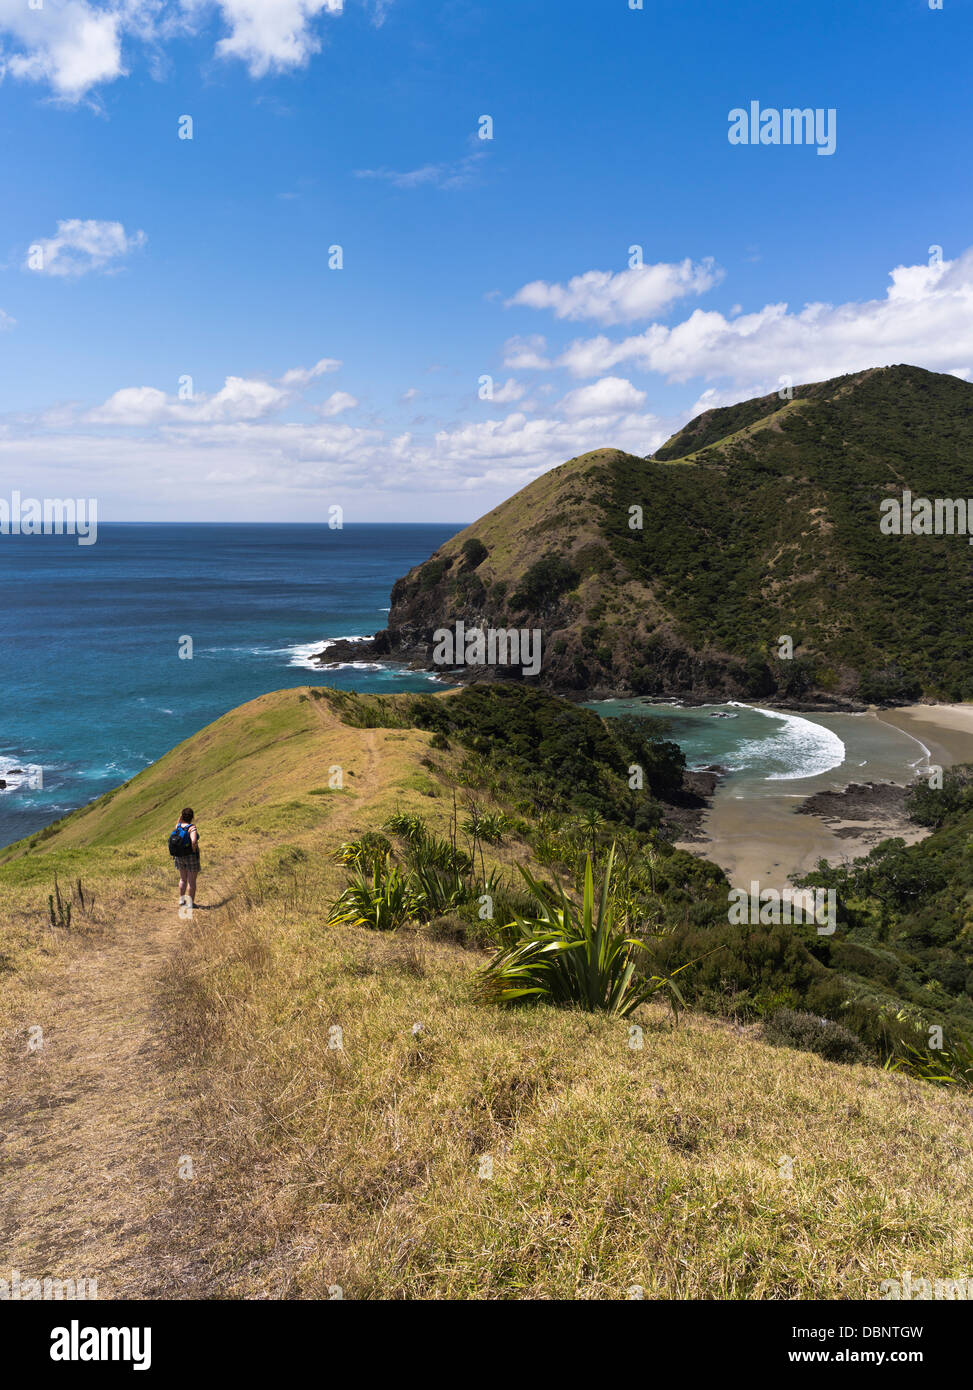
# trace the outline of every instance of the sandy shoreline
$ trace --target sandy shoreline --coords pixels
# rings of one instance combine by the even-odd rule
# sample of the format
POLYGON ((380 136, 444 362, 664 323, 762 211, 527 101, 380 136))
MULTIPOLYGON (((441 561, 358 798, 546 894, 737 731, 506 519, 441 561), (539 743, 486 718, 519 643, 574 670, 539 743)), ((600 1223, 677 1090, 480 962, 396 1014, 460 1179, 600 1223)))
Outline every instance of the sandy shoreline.
POLYGON ((973 705, 942 704, 909 706, 876 712, 881 721, 901 730, 920 741, 929 750, 932 761, 946 767, 954 764, 973 760, 973 705))
MULTIPOLYGON (((852 814, 843 814, 838 806, 823 820, 820 814, 798 814, 798 809, 810 795, 866 782, 883 782, 904 786, 932 763, 947 767, 959 762, 973 762, 973 705, 914 705, 867 712, 841 728, 846 747, 846 761, 826 777, 763 784, 758 788, 744 788, 732 777, 719 786, 701 827, 703 838, 679 845, 723 866, 733 886, 745 887, 755 879, 763 886, 785 887, 791 875, 809 872, 821 858, 831 863, 846 863, 865 854, 880 840, 895 834, 914 844, 929 832, 904 820, 887 803, 869 808, 859 799, 852 814), (878 733, 876 726, 884 726, 903 735, 898 755, 882 764, 879 776, 858 771, 866 762, 858 745, 878 733)), ((822 717, 819 721, 833 728, 834 721, 822 717)))

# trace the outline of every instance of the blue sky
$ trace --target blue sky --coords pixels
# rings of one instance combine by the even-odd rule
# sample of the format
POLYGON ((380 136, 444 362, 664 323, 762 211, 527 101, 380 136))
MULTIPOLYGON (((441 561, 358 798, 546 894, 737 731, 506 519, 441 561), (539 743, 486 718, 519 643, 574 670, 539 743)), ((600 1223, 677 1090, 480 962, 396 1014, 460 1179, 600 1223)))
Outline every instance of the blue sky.
POLYGON ((565 457, 606 444, 646 454, 701 408, 862 367, 904 361, 968 376, 973 370, 970 66, 973 0, 827 0, 722 4, 678 0, 498 0, 488 5, 455 0, 230 0, 200 3, 0 0, 4 193, 0 250, 0 494, 97 497, 101 520, 316 520, 340 502, 348 520, 471 520, 565 457), (834 109, 837 148, 728 142, 730 110, 834 109), (193 118, 193 140, 177 138, 184 115, 193 118), (343 268, 328 268, 333 245, 342 247, 343 268), (493 139, 480 139, 482 116, 491 117, 493 139))

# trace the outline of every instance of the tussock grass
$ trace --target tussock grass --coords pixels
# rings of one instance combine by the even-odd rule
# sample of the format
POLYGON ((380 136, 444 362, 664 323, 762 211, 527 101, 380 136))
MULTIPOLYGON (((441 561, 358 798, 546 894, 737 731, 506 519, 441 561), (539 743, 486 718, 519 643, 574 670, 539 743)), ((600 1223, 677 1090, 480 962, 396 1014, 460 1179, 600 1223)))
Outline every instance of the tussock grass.
POLYGON ((473 1003, 468 987, 482 956, 456 945, 386 938, 263 905, 214 936, 198 937, 172 965, 168 1011, 201 1082, 206 1132, 214 1137, 213 1182, 197 1185, 195 1217, 224 1290, 252 1296, 264 1287, 268 1251, 290 1297, 327 1297, 334 1286, 357 1298, 623 1298, 634 1284, 650 1298, 857 1298, 877 1296, 880 1282, 907 1269, 959 1276, 973 1264, 970 1106, 910 1080, 763 1044, 754 1031, 686 1014, 677 1029, 661 1005, 644 1006, 632 1021, 546 1007, 509 1012, 473 1003), (216 1196, 228 1215, 212 1224, 216 1196))
MULTIPOLYGON (((88 1250, 94 1220, 99 1252, 126 1239, 126 1292, 171 1297, 329 1297, 338 1286, 347 1298, 624 1298, 635 1285, 651 1298, 874 1298, 882 1278, 973 1274, 973 1172, 969 1100, 899 1075, 765 1044, 756 1030, 684 1013, 677 1028, 663 1005, 647 1004, 626 1020, 540 1005, 506 1010, 475 1001, 471 985, 486 956, 438 918, 419 932, 378 933, 325 920, 347 876, 334 850, 401 813, 421 813, 435 835, 448 830, 458 755, 439 750, 427 776, 443 794, 428 798, 411 778, 432 737, 417 730, 343 726, 325 702, 293 690, 252 703, 181 749, 182 777, 163 761, 58 829, 39 848, 13 847, 0 871, 8 918, 1 948, 17 958, 0 985, 8 1039, 31 1017, 30 994, 72 963, 67 954, 103 952, 105 979, 95 1004, 112 1018, 113 938, 125 925, 129 988, 138 974, 138 921, 175 905, 172 876, 162 855, 173 802, 191 785, 203 830, 204 886, 221 877, 221 904, 167 938, 155 996, 120 1003, 143 1011, 117 1077, 99 1020, 88 1018, 92 1046, 76 1062, 126 1158, 143 1143, 148 1157, 126 1186, 98 1184, 98 1163, 72 1153, 70 1128, 50 1128, 49 1193, 30 1181, 30 1250, 52 1258, 67 1196, 76 1215, 64 1251, 88 1250), (52 866, 69 882, 80 864, 96 893, 97 934, 54 944, 44 926, 52 866), (311 797, 335 762, 347 768, 346 796, 311 797), (175 1157, 193 1156, 194 1181, 175 1181, 175 1157), (140 1049, 154 1018, 163 1034, 151 1056, 140 1049)), ((508 833, 486 860, 512 873, 526 846, 508 833)), ((82 1156, 100 1152, 101 1134, 92 1132, 82 1156)))

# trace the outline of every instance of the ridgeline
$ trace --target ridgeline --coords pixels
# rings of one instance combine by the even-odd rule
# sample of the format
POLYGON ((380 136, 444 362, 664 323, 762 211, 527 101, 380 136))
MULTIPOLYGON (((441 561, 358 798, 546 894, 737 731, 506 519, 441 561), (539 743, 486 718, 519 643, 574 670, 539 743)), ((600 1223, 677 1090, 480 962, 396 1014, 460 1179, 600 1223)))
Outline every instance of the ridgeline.
MULTIPOLYGON (((973 386, 955 377, 897 365, 794 388, 792 400, 773 395, 700 414, 648 459, 604 448, 555 467, 456 536, 394 585, 387 629, 366 644, 339 644, 321 655, 324 663, 355 656, 391 657, 434 669, 434 632, 463 621, 467 629, 541 630, 544 651, 536 683, 563 694, 674 696, 701 699, 735 698, 843 705, 973 699, 970 624, 973 576, 967 535, 883 534, 881 504, 910 492, 915 499, 973 499, 973 386)), ((515 667, 500 664, 466 671, 465 678, 523 678, 515 667)))

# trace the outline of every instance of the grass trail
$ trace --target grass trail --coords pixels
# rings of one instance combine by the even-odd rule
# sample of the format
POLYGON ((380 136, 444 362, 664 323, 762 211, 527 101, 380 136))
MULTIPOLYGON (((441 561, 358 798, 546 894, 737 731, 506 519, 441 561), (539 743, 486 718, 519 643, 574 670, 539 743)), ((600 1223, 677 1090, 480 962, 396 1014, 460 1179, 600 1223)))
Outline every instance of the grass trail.
MULTIPOLYGON (((224 908, 200 909, 191 924, 178 918, 174 888, 170 886, 168 906, 120 914, 112 940, 65 953, 31 1001, 33 1024, 43 1029, 43 1048, 29 1053, 21 1029, 5 1050, 0 1125, 3 1141, 3 1212, 0 1221, 0 1247, 6 1267, 20 1270, 23 1277, 98 1278, 99 1297, 172 1296, 173 1271, 146 1257, 146 1247, 153 1229, 166 1222, 167 1211, 178 1195, 180 1159, 184 1151, 186 1078, 170 1066, 156 1002, 159 972, 184 933, 205 930, 224 908)), ((219 884, 209 890, 222 898, 219 884)))

